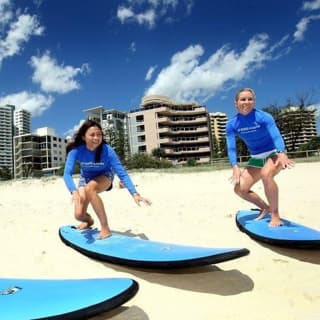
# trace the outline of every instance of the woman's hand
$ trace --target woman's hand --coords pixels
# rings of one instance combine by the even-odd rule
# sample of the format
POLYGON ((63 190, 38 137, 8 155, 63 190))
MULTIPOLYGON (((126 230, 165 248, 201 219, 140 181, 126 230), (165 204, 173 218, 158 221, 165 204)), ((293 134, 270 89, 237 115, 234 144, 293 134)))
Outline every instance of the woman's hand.
POLYGON ((293 167, 295 163, 293 162, 295 161, 290 160, 286 154, 287 153, 279 153, 277 156, 277 158, 275 164, 276 166, 280 165, 282 169, 286 169, 287 168, 289 169, 293 167))
POLYGON ((79 190, 76 190, 72 192, 72 200, 75 204, 80 205, 80 199, 81 201, 80 195, 78 191, 79 190))
POLYGON ((229 179, 232 184, 235 185, 240 183, 241 170, 240 169, 238 166, 239 165, 235 165, 234 167, 233 165, 233 173, 231 177, 229 179))
POLYGON ((133 196, 134 200, 137 204, 138 205, 140 206, 140 202, 142 202, 146 204, 147 205, 151 205, 151 201, 148 201, 150 200, 144 198, 137 193, 134 193, 133 196))

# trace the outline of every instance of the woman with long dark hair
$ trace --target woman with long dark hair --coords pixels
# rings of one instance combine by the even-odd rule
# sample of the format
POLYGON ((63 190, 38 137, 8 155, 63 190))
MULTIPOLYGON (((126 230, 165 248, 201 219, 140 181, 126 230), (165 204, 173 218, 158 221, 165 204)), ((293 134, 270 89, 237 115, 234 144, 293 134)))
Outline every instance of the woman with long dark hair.
POLYGON ((140 196, 130 178, 127 172, 122 165, 114 149, 104 141, 102 128, 98 123, 92 120, 86 120, 81 126, 75 135, 73 141, 67 145, 67 158, 65 166, 63 178, 68 189, 72 195, 75 207, 75 218, 81 222, 77 229, 85 229, 91 227, 94 223, 93 219, 87 211, 88 206, 90 203, 101 224, 99 239, 105 238, 111 236, 111 231, 108 222, 103 202, 99 195, 100 192, 111 190, 114 176, 116 174, 132 196, 134 200, 138 205, 142 202, 150 206, 150 201, 140 196), (80 164, 80 177, 78 186, 76 186, 72 177, 76 163, 80 164))

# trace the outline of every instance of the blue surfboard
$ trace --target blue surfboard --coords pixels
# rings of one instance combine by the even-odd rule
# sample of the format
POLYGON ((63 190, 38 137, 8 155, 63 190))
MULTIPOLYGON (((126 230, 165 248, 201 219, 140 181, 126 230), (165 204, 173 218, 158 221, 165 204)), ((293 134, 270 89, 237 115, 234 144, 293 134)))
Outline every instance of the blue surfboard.
POLYGON ((31 320, 50 319, 54 320, 85 319, 100 313, 108 311, 123 304, 135 295, 138 290, 138 283, 131 279, 125 278, 80 279, 70 280, 52 280, 28 279, 0 278, 0 320, 31 320))
POLYGON ((246 233, 253 239, 271 244, 285 247, 302 248, 320 248, 320 231, 311 228, 285 219, 281 219, 282 225, 278 227, 269 227, 270 219, 270 215, 265 216, 262 220, 253 220, 258 216, 259 212, 258 210, 239 210, 236 215, 236 223, 240 230, 246 233))
POLYGON ((99 233, 98 229, 91 229, 79 230, 72 226, 64 226, 59 229, 60 237, 64 243, 84 254, 93 258, 111 263, 135 267, 148 268, 180 268, 198 266, 212 264, 233 259, 247 255, 250 252, 244 248, 211 248, 191 246, 186 246, 160 242, 146 240, 135 237, 127 236, 119 233, 113 232, 111 237, 100 240, 96 239, 99 233))

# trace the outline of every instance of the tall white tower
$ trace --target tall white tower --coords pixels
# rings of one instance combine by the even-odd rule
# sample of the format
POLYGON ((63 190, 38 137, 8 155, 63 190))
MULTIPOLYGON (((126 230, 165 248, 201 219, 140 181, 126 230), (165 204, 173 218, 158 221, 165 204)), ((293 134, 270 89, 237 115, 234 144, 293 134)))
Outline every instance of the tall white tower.
POLYGON ((6 168, 10 170, 11 174, 13 174, 13 146, 14 124, 14 111, 15 107, 12 105, 5 105, 0 107, 0 169, 6 168))
POLYGON ((31 113, 28 111, 23 109, 19 109, 19 110, 14 111, 14 120, 15 132, 15 136, 24 135, 22 134, 27 134, 31 133, 31 113))

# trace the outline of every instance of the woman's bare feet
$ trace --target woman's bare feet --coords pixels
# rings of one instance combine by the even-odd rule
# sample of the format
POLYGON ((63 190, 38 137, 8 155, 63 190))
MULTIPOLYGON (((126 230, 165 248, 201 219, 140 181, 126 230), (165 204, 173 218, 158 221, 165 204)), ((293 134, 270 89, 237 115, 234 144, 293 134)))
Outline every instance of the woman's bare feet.
POLYGON ((266 216, 268 213, 269 215, 269 208, 264 208, 266 209, 262 209, 260 212, 260 214, 253 220, 260 220, 266 216))
POLYGON ((97 238, 99 240, 100 240, 110 237, 112 234, 110 230, 108 229, 110 228, 101 228, 101 230, 97 238))
POLYGON ((90 214, 87 213, 85 219, 85 221, 81 222, 77 227, 77 229, 82 230, 89 228, 94 224, 94 220, 93 219, 90 215, 90 214))
POLYGON ((280 218, 279 214, 277 214, 273 213, 272 215, 271 213, 271 220, 269 224, 270 227, 278 227, 282 225, 282 222, 280 218))

